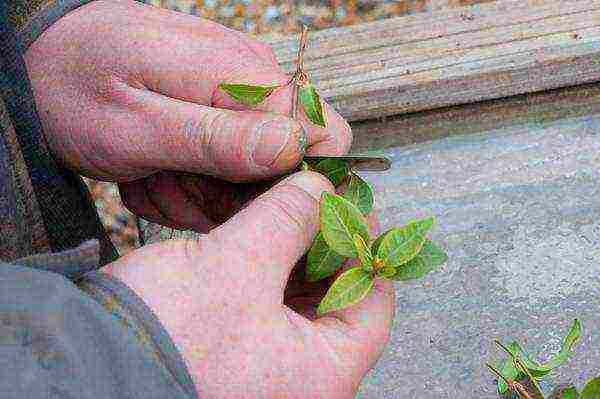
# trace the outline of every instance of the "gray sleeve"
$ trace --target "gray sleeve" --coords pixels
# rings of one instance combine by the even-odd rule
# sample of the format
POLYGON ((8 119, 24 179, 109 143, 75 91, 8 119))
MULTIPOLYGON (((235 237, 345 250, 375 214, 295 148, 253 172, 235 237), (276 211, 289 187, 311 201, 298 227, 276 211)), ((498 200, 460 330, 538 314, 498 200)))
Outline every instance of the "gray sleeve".
POLYGON ((99 273, 86 276, 79 287, 59 274, 15 265, 0 263, 0 395, 3 399, 42 398, 81 399, 162 398, 198 398, 182 359, 158 321, 140 299, 124 285, 99 273), (117 309, 111 313, 100 300, 113 300, 112 307, 117 309), (147 338, 145 343, 141 342, 140 335, 147 338))

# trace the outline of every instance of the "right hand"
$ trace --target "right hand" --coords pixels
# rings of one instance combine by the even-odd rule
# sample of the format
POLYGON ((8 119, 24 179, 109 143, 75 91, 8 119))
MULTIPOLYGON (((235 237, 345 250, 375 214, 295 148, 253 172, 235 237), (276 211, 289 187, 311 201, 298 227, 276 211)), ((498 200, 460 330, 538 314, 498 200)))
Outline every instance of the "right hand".
POLYGON ((285 290, 294 266, 310 246, 318 229, 319 200, 323 191, 333 192, 333 186, 322 176, 312 172, 300 172, 285 179, 250 204, 227 222, 196 241, 168 241, 143 247, 125 256, 109 266, 107 270, 130 287, 145 301, 165 327, 186 361, 200 397, 219 398, 354 398, 363 377, 381 355, 389 339, 395 304, 393 285, 389 281, 377 280, 371 293, 360 304, 316 318, 315 311, 327 288, 327 282, 307 284, 294 295, 285 290))

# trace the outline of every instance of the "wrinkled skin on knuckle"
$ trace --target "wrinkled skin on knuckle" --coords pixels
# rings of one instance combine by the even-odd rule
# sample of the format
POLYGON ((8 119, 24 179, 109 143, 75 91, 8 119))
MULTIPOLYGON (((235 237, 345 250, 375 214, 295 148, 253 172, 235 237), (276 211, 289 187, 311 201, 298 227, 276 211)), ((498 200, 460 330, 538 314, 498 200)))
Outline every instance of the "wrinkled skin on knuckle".
POLYGON ((298 187, 291 185, 284 185, 278 189, 276 193, 263 203, 269 208, 269 214, 275 219, 271 222, 282 230, 286 230, 293 236, 303 236, 306 241, 310 241, 316 232, 316 226, 314 222, 317 220, 318 210, 316 201, 307 193, 298 187), (311 207, 306 205, 312 203, 311 207))

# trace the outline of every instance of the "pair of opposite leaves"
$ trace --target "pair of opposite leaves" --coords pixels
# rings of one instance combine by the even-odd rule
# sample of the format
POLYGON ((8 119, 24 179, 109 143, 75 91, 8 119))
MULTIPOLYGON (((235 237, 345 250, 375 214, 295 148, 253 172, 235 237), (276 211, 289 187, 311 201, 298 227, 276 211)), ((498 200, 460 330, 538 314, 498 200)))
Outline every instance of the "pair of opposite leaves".
MULTIPOLYGON (((506 346, 511 358, 506 360, 501 370, 501 374, 509 381, 519 381, 524 379, 528 376, 533 379, 532 384, 536 387, 538 382, 549 374, 555 369, 565 363, 574 352, 575 346, 580 342, 582 333, 582 323, 577 319, 575 319, 567 335, 563 341, 559 353, 546 362, 541 364, 534 359, 524 351, 518 342, 513 341, 506 346), (520 363, 527 370, 520 370, 519 364, 520 363), (519 363, 514 360, 519 358, 519 363)), ((584 390, 580 396, 575 388, 569 388, 561 392, 561 398, 568 399, 584 398, 587 399, 600 399, 600 380, 596 381, 592 380, 584 390), (597 396, 592 396, 593 392, 597 396)), ((504 395, 508 393, 509 389, 508 385, 502 380, 498 380, 498 390, 500 394, 504 395)), ((543 397, 542 392, 537 392, 537 395, 543 397)))
POLYGON ((447 261, 447 254, 426 238, 426 234, 433 226, 434 222, 433 218, 412 222, 401 228, 390 229, 372 242, 365 217, 373 209, 373 192, 370 185, 350 170, 344 161, 327 159, 306 167, 327 176, 336 188, 344 182, 348 184, 343 196, 324 193, 320 205, 320 230, 308 253, 306 275, 307 281, 317 281, 331 276, 337 272, 348 259, 358 259, 361 266, 352 268, 341 274, 331 286, 317 309, 319 314, 341 309, 360 302, 371 290, 377 277, 398 281, 403 281, 420 278, 433 271, 447 261))
MULTIPOLYGON (((236 102, 252 107, 259 105, 277 89, 284 86, 258 86, 243 84, 220 84, 219 88, 230 96, 236 102)), ((315 88, 312 84, 309 83, 299 86, 298 99, 308 119, 313 123, 324 128, 327 126, 327 121, 325 111, 320 97, 315 88)))

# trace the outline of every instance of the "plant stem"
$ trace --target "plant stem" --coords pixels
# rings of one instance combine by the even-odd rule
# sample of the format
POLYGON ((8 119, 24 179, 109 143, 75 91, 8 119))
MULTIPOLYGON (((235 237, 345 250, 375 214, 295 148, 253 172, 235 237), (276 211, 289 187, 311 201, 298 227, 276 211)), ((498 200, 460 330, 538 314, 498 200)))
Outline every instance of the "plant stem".
POLYGON ((490 364, 486 362, 486 366, 494 375, 495 373, 496 377, 504 381, 509 387, 511 386, 511 382, 506 379, 497 369, 490 364))
POLYGON ((297 67, 296 71, 288 83, 288 84, 292 84, 292 98, 291 117, 297 120, 299 104, 299 87, 305 84, 308 80, 308 78, 304 72, 303 68, 304 66, 304 54, 307 46, 308 38, 308 29, 304 24, 303 26, 299 46, 297 58, 297 67))
POLYGON ((543 399, 543 393, 537 381, 531 374, 528 369, 520 358, 520 357, 516 356, 505 346, 498 340, 494 340, 495 344, 505 351, 511 358, 516 368, 528 377, 531 383, 537 392, 536 393, 537 396, 541 396, 543 399))

